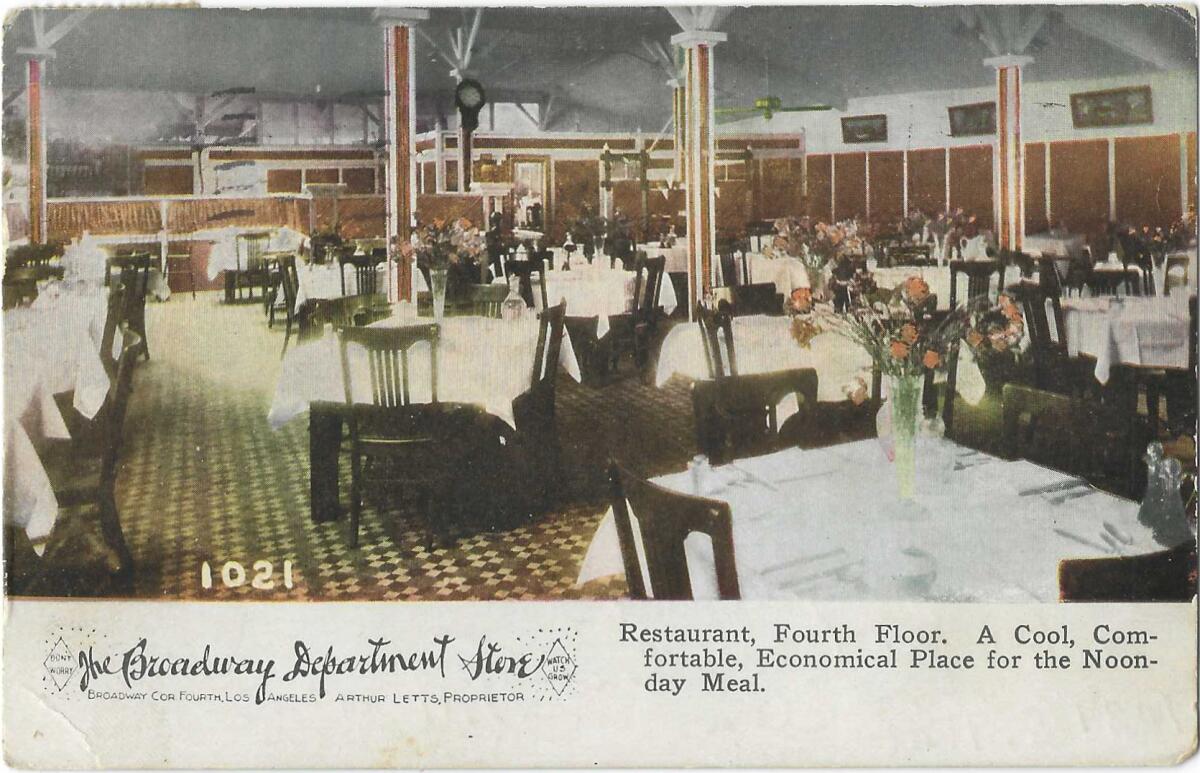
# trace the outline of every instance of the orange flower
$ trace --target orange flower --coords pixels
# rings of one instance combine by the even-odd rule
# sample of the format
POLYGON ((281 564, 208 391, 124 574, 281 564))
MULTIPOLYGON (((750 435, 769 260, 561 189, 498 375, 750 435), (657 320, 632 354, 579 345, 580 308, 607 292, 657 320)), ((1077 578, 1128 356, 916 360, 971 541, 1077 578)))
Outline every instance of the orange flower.
POLYGON ((905 292, 910 299, 915 303, 921 303, 930 295, 930 289, 928 284, 922 277, 916 276, 912 276, 905 281, 905 292))
POLYGON ((445 218, 435 218, 433 221, 433 225, 436 229, 440 230, 444 228, 446 223, 445 218))
POLYGON ((472 226, 472 221, 465 217, 461 217, 458 221, 459 227, 464 230, 470 229, 472 226))
POLYGON ((1002 303, 1001 307, 1001 311, 1008 320, 1015 322, 1023 322, 1023 316, 1021 310, 1014 305, 1004 306, 1002 303))
POLYGON ((1006 339, 1002 336, 992 336, 991 341, 992 347, 998 352, 1002 352, 1006 351, 1009 345, 1006 339))
POLYGON ((907 323, 900 329, 900 338, 906 343, 911 345, 916 343, 919 335, 916 326, 911 323, 907 323))
POLYGON ((984 340, 982 335, 976 330, 972 329, 968 331, 965 337, 966 341, 971 348, 977 348, 984 340))
POLYGON ((905 359, 909 354, 910 350, 910 346, 902 341, 897 340, 892 342, 889 349, 890 353, 895 359, 900 360, 905 359))
POLYGON ((940 354, 934 350, 927 350, 924 355, 923 360, 923 365, 927 368, 933 369, 938 367, 941 363, 940 354))

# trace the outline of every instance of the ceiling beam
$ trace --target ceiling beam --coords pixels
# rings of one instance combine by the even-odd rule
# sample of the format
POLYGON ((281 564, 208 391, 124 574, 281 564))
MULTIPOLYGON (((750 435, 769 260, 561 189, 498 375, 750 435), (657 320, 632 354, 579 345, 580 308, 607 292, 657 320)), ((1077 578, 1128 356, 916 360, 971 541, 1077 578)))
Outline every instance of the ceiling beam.
POLYGON ((76 27, 92 13, 92 9, 81 9, 73 11, 66 17, 48 31, 44 31, 42 39, 38 41, 38 48, 52 48, 66 35, 76 27))
POLYGON ((1079 7, 1063 6, 1060 11, 1063 21, 1073 29, 1113 47, 1125 54, 1163 70, 1186 69, 1195 69, 1196 62, 1169 50, 1161 41, 1140 28, 1132 25, 1112 11, 1122 11, 1120 7, 1107 8, 1102 15, 1095 7, 1079 7))

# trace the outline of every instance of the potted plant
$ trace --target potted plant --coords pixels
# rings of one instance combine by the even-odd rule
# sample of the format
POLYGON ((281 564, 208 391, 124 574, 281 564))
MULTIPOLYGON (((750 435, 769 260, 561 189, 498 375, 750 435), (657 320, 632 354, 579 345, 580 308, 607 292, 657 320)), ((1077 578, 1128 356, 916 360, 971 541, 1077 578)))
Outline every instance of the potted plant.
POLYGON ((436 218, 429 223, 418 226, 413 232, 410 240, 399 245, 399 253, 402 259, 410 259, 415 255, 419 267, 428 270, 435 319, 441 320, 444 315, 447 279, 450 268, 468 260, 478 260, 486 251, 485 235, 466 218, 451 219, 436 218))

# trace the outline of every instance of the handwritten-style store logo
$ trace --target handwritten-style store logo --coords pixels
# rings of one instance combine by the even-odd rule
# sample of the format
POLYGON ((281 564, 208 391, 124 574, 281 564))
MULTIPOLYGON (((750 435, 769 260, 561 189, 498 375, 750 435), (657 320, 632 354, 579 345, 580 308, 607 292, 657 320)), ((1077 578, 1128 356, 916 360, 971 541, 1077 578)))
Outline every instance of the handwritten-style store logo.
POLYGON ((190 692, 196 688, 234 691, 210 693, 259 705, 275 701, 347 700, 346 691, 438 688, 442 699, 429 702, 461 702, 455 690, 506 689, 521 700, 559 700, 567 696, 576 674, 575 631, 566 629, 540 629, 534 634, 509 638, 485 635, 460 638, 444 632, 409 646, 378 635, 348 648, 299 640, 291 642, 289 656, 277 659, 260 652, 223 653, 218 645, 197 643, 183 651, 140 637, 129 646, 111 647, 97 642, 94 631, 86 637, 64 629, 47 638, 43 680, 48 691, 92 699, 141 700, 146 692, 170 699, 174 689, 186 700, 211 694, 190 692), (447 668, 454 662, 462 668, 447 668))

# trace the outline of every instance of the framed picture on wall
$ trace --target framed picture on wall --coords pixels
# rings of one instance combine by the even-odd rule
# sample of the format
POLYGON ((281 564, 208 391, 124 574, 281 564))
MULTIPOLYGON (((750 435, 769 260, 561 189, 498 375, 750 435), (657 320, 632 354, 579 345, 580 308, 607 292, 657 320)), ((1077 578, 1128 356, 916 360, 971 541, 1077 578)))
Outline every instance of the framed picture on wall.
POLYGON ((954 137, 988 135, 995 135, 997 123, 996 114, 996 106, 993 101, 948 107, 950 134, 954 137))
POLYGON ((1072 94, 1071 101, 1073 124, 1077 128, 1120 126, 1153 123, 1151 86, 1141 86, 1072 94))
POLYGON ((845 117, 841 119, 842 126, 843 142, 847 144, 862 143, 885 142, 887 138, 887 118, 885 114, 863 116, 845 117))

